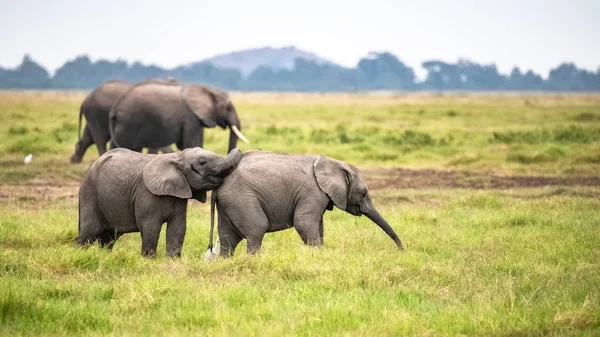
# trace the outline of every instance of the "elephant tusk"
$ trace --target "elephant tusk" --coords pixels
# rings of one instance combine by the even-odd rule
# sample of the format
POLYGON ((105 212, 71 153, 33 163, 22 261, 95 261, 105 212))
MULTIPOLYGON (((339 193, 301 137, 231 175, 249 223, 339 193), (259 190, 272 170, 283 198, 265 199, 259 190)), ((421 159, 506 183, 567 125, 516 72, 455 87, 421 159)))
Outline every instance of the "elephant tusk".
POLYGON ((231 128, 235 135, 247 144, 249 144, 249 142, 248 140, 235 125, 232 125, 231 128))

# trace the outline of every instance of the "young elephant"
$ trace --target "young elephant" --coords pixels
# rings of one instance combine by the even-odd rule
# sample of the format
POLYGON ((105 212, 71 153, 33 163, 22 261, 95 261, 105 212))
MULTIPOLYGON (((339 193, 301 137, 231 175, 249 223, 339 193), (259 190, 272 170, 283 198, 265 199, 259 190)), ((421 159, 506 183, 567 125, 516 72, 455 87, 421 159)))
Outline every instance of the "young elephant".
POLYGON ((239 242, 244 238, 248 239, 247 252, 253 254, 259 250, 265 233, 278 231, 292 227, 296 229, 305 244, 313 246, 323 246, 323 215, 326 210, 333 210, 333 205, 355 216, 365 215, 387 233, 394 241, 399 249, 402 249, 401 241, 393 230, 374 207, 368 194, 368 188, 359 170, 353 166, 326 156, 272 153, 260 151, 251 151, 243 154, 240 164, 211 195, 211 226, 209 248, 206 257, 210 259, 214 221, 214 208, 216 203, 218 211, 218 229, 221 256, 231 256, 239 242))
POLYGON ((206 203, 206 191, 214 189, 222 183, 225 177, 235 169, 241 159, 241 152, 235 147, 225 159, 210 151, 197 147, 174 153, 159 155, 144 154, 121 148, 110 150, 95 161, 86 174, 81 185, 79 193, 79 221, 77 242, 84 247, 98 239, 102 247, 112 248, 113 243, 124 233, 141 232, 142 240, 142 256, 151 256, 155 255, 162 224, 167 221, 166 240, 166 249, 168 257, 180 256, 186 230, 186 216, 187 200, 192 198, 206 203))

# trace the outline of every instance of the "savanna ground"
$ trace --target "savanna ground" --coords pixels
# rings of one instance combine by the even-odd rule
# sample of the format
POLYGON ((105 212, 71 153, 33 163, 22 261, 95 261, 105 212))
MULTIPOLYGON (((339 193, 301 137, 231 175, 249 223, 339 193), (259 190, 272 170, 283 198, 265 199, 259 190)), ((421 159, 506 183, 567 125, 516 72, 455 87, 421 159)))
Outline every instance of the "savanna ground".
MULTIPOLYGON (((399 253, 390 239, 365 217, 354 217, 337 209, 325 214, 325 247, 316 250, 303 246, 294 229, 267 235, 260 255, 246 256, 244 241, 231 259, 203 262, 208 239, 209 206, 191 200, 188 212, 188 231, 181 260, 166 258, 163 229, 157 259, 140 258, 140 235, 123 235, 111 253, 95 246, 83 251, 72 243, 77 234, 78 182, 97 155, 95 148, 89 149, 81 165, 68 164, 77 138, 77 113, 85 92, 0 92, 0 335, 89 335, 314 336, 337 335, 378 336, 599 336, 600 328, 600 95, 542 95, 408 94, 404 95, 318 94, 232 94, 242 120, 243 131, 252 144, 238 144, 242 151, 259 148, 274 151, 325 154, 352 163, 365 173, 375 204, 403 240, 406 250, 399 253), (24 166, 23 157, 32 152, 34 162, 24 166)), ((206 131, 206 148, 224 155, 228 134, 218 128, 206 131)))

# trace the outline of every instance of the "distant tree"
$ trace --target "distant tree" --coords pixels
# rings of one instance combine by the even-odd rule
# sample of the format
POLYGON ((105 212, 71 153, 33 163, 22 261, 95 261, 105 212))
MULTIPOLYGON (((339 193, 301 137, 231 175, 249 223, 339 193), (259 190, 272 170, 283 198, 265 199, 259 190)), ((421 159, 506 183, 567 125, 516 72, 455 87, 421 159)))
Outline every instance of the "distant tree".
POLYGON ((354 70, 331 64, 320 64, 315 61, 308 60, 299 58, 295 60, 294 67, 291 72, 283 71, 279 73, 279 77, 280 81, 291 81, 295 89, 301 91, 325 91, 348 90, 353 90, 357 87, 356 78, 356 71, 354 70), (288 78, 284 78, 287 74, 288 78))
POLYGON ((203 62, 187 66, 181 66, 176 68, 169 72, 174 77, 184 82, 193 83, 200 83, 230 90, 236 90, 241 88, 243 78, 241 73, 238 69, 218 68, 209 63, 203 62))
POLYGON ((112 79, 118 79, 125 80, 128 69, 127 63, 123 61, 112 62, 104 60, 100 60, 93 64, 88 56, 83 55, 77 57, 73 60, 67 62, 57 70, 51 82, 52 87, 57 88, 74 88, 89 89, 97 87, 104 81, 112 79))
POLYGON ((415 75, 413 69, 407 66, 394 55, 385 51, 384 53, 370 53, 368 57, 361 59, 358 64, 358 70, 365 81, 360 83, 360 87, 366 89, 398 89, 409 90, 415 88, 415 75))
POLYGON ((31 59, 30 55, 25 55, 22 60, 21 64, 14 70, 6 70, 2 69, 0 72, 0 88, 13 88, 36 89, 43 89, 49 87, 49 75, 48 71, 31 59))
POLYGON ((545 88, 545 84, 543 79, 540 75, 535 73, 531 70, 528 70, 526 74, 523 77, 523 86, 520 90, 544 90, 545 88))
POLYGON ((244 83, 244 89, 251 90, 261 90, 270 91, 277 90, 280 86, 279 80, 276 71, 269 67, 264 66, 260 66, 250 73, 250 74, 244 83))
POLYGON ((131 83, 134 83, 144 81, 149 78, 156 79, 165 78, 170 74, 166 70, 156 66, 152 65, 146 66, 139 62, 134 62, 127 70, 124 77, 125 80, 131 83))
POLYGON ((457 65, 458 70, 460 74, 461 89, 472 90, 495 90, 502 89, 507 79, 499 73, 495 65, 496 64, 482 65, 468 60, 460 59, 457 65))
POLYGON ((510 90, 522 90, 525 88, 524 81, 524 76, 521 72, 519 68, 520 67, 514 67, 511 72, 509 76, 506 84, 506 88, 510 90))
POLYGON ((461 89, 462 87, 461 75, 460 71, 456 65, 435 60, 422 63, 422 67, 426 69, 428 73, 426 79, 422 85, 424 89, 446 90, 453 89, 461 89))
POLYGON ((182 82, 203 84, 227 90, 304 91, 402 90, 525 90, 600 91, 600 67, 595 72, 577 68, 574 63, 564 63, 551 70, 548 79, 544 80, 541 76, 530 70, 524 72, 516 66, 508 75, 500 74, 495 64, 479 64, 462 58, 455 63, 449 63, 438 60, 423 62, 422 66, 427 72, 427 78, 421 83, 416 83, 414 71, 391 53, 373 53, 360 60, 355 68, 347 68, 326 62, 296 58, 293 67, 278 65, 277 58, 270 63, 280 66, 277 70, 267 66, 258 67, 246 77, 237 69, 221 68, 207 62, 202 62, 167 70, 153 65, 145 65, 139 62, 129 65, 123 60, 114 61, 102 60, 93 63, 88 56, 82 55, 68 61, 56 71, 55 75, 51 78, 46 70, 31 59, 30 55, 25 55, 20 65, 14 69, 0 69, 0 88, 75 88, 90 89, 107 80, 120 79, 133 83, 146 80, 150 78, 159 79, 173 78, 182 82))
POLYGON ((551 70, 548 79, 548 84, 551 89, 560 90, 570 91, 585 90, 586 88, 585 83, 586 71, 580 70, 572 63, 563 63, 556 68, 551 70))

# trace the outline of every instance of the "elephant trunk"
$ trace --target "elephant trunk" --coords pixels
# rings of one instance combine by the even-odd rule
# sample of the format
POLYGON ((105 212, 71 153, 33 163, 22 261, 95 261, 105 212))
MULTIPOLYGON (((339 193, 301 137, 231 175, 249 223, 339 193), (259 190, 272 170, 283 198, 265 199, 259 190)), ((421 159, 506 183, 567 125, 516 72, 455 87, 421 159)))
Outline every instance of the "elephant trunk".
POLYGON ((230 125, 230 133, 228 149, 228 153, 230 153, 237 145, 238 136, 234 133, 233 129, 234 125, 230 125))
POLYGON ((396 244, 399 249, 403 251, 403 247, 399 238, 392 228, 387 222, 380 214, 374 206, 369 202, 370 205, 367 208, 366 212, 362 213, 367 216, 367 217, 381 228, 396 244))
POLYGON ((242 154, 240 150, 234 147, 229 153, 227 157, 222 159, 221 163, 218 164, 215 170, 220 177, 224 177, 230 174, 237 166, 241 160, 242 154))

